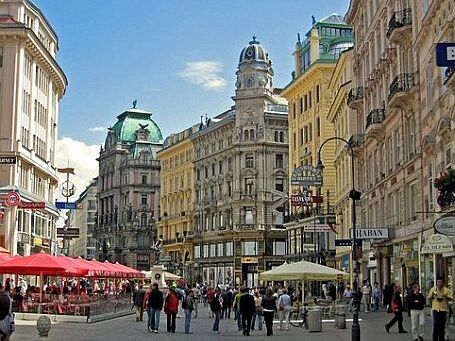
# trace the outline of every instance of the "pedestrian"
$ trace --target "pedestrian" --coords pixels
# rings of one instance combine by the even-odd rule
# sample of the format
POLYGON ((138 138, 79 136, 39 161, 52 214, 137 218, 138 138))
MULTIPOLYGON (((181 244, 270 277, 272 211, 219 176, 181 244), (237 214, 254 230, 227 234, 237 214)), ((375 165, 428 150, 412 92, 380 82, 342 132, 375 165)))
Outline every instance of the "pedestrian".
POLYGON ((234 298, 233 307, 235 313, 235 317, 237 321, 238 332, 239 331, 241 331, 243 327, 242 326, 242 322, 239 304, 239 301, 241 297, 243 294, 239 289, 234 298))
POLYGON ((424 312, 425 304, 425 298, 420 291, 420 286, 417 282, 413 286, 413 290, 409 293, 408 298, 408 308, 410 311, 412 329, 413 341, 423 341, 424 332, 425 316, 424 312))
POLYGON ((255 308, 255 314, 253 315, 252 324, 252 328, 250 329, 254 330, 255 328, 256 320, 257 322, 259 331, 262 331, 263 320, 263 316, 262 297, 257 290, 256 290, 254 294, 255 308))
POLYGON ((444 277, 438 275, 436 282, 436 286, 430 289, 428 296, 428 298, 431 302, 431 306, 433 318, 433 341, 445 341, 445 327, 447 316, 449 309, 449 301, 453 300, 450 290, 444 286, 444 277))
POLYGON ((403 306, 401 296, 401 286, 397 284, 396 286, 395 284, 395 291, 392 297, 391 305, 391 309, 394 314, 394 316, 392 320, 388 322, 385 326, 387 333, 389 333, 390 328, 398 321, 398 325, 399 333, 406 333, 408 332, 403 329, 402 321, 403 323, 403 306))
POLYGON ((343 293, 343 296, 345 304, 348 306, 349 312, 353 311, 352 310, 352 291, 349 285, 347 285, 346 288, 343 293))
MULTIPOLYGON (((283 318, 285 321, 285 327, 288 332, 289 328, 289 320, 291 308, 291 304, 292 305, 290 296, 287 294, 287 290, 283 288, 283 292, 282 294, 278 299, 279 319, 280 323, 278 329, 283 329, 283 318)), ((333 297, 330 294, 329 295, 329 297, 333 297)))
POLYGON ((139 284, 138 289, 134 291, 133 296, 133 302, 136 314, 136 321, 143 321, 143 316, 144 308, 143 304, 145 293, 145 291, 142 284, 139 284))
POLYGON ((12 313, 12 303, 8 292, 5 291, 5 288, 0 281, 0 341, 9 341, 11 336, 15 329, 11 327, 14 326, 14 319, 12 313))
POLYGON ((252 322, 252 318, 255 312, 255 301, 253 296, 248 293, 248 288, 242 288, 243 295, 240 297, 239 302, 240 312, 242 319, 243 335, 248 336, 250 335, 251 324, 252 322))
POLYGON ((212 287, 209 287, 207 290, 207 301, 209 313, 209 318, 211 318, 213 317, 213 313, 211 308, 210 307, 211 302, 212 304, 213 296, 215 296, 215 289, 214 291, 212 287))
POLYGON ((229 287, 230 286, 227 286, 223 294, 223 314, 222 314, 224 318, 230 319, 232 303, 232 299, 233 297, 232 292, 229 287))
POLYGON ((164 307, 164 311, 167 316, 167 332, 170 332, 175 333, 176 325, 176 318, 178 310, 179 302, 179 300, 177 292, 170 285, 168 289, 168 294, 166 295, 164 307))
POLYGON ((333 283, 330 283, 328 287, 329 291, 329 301, 333 302, 332 303, 336 301, 336 289, 333 283))
POLYGON ((368 280, 365 280, 362 289, 362 297, 364 308, 365 313, 369 313, 367 312, 370 311, 371 290, 371 286, 369 284, 368 280))
POLYGON ((375 282, 373 287, 372 290, 372 295, 374 306, 374 311, 379 311, 380 299, 381 294, 381 290, 379 286, 378 282, 375 282))
POLYGON ((185 325, 184 330, 185 328, 185 334, 192 334, 192 331, 190 330, 191 320, 192 313, 194 309, 194 294, 192 290, 187 290, 186 294, 185 292, 185 297, 182 303, 182 308, 184 309, 185 317, 185 325))
POLYGON ((194 318, 197 318, 198 316, 198 305, 200 298, 200 290, 197 285, 198 284, 194 284, 192 289, 193 293, 194 311, 194 318))
POLYGON ((164 301, 163 294, 158 288, 158 283, 153 283, 150 288, 150 291, 148 295, 147 305, 148 319, 147 327, 150 332, 158 333, 160 320, 160 314, 163 307, 164 301))
POLYGON ((267 332, 267 336, 272 336, 273 334, 273 318, 277 307, 276 306, 276 299, 271 288, 267 288, 266 294, 262 299, 262 304, 261 302, 263 309, 264 319, 266 326, 267 332))
POLYGON ((210 308, 213 313, 214 317, 213 331, 217 334, 219 334, 219 326, 221 310, 221 304, 220 300, 222 299, 220 296, 220 290, 217 288, 213 297, 210 304, 210 308))

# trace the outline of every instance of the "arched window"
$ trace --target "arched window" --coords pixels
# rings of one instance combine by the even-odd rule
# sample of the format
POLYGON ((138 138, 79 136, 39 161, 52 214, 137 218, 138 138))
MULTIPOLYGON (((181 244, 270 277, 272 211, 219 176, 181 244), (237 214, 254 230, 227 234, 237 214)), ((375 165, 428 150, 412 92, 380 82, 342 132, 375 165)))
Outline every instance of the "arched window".
POLYGON ((146 213, 142 213, 140 219, 140 226, 143 227, 147 226, 147 215, 146 213))
POLYGON ((249 132, 250 131, 246 130, 244 132, 244 138, 247 142, 249 139, 249 132))
POLYGON ((279 135, 278 131, 275 131, 274 134, 274 141, 277 142, 279 141, 278 135, 279 137, 278 133, 279 135))
POLYGON ((250 129, 250 139, 253 140, 254 140, 254 138, 255 134, 253 129, 250 129))
POLYGON ((280 142, 284 142, 284 132, 280 132, 280 142))

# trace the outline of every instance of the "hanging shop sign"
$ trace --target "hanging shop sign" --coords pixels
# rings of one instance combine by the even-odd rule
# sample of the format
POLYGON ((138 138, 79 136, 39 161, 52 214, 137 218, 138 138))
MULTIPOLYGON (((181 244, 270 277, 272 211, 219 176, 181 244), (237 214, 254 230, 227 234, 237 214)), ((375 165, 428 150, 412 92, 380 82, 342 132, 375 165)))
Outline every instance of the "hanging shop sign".
POLYGON ((302 165, 294 170, 291 177, 291 184, 293 185, 306 187, 313 186, 317 187, 321 187, 323 183, 322 171, 316 167, 309 165, 302 165))
POLYGON ((449 252, 453 251, 453 244, 451 240, 447 236, 440 234, 433 234, 426 238, 421 248, 421 254, 437 254, 442 253, 449 252))
POLYGON ((17 157, 15 156, 0 156, 0 165, 13 165, 17 164, 17 157))
POLYGON ((301 206, 310 205, 314 203, 323 203, 323 197, 321 196, 313 196, 302 194, 298 194, 300 195, 292 195, 291 198, 291 202, 292 206, 301 206))
MULTIPOLYGON (((365 239, 389 239, 389 232, 388 228, 356 228, 356 239, 364 240, 365 239)), ((352 228, 351 230, 351 237, 352 235, 352 228)))
POLYGON ((337 233, 336 226, 335 224, 309 224, 307 225, 303 225, 303 231, 306 232, 312 232, 316 233, 321 232, 333 232, 337 233))
POLYGON ((258 263, 258 258, 256 257, 242 257, 241 259, 241 263, 248 264, 254 264, 258 263))
POLYGON ((23 209, 28 209, 32 210, 41 209, 45 209, 45 202, 25 202, 21 201, 18 206, 18 208, 23 209))
POLYGON ((454 236, 455 236, 455 216, 448 216, 437 219, 434 223, 434 228, 436 232, 443 235, 454 236))
POLYGON ((21 197, 20 197, 19 193, 15 192, 10 192, 6 194, 5 199, 5 205, 9 207, 14 207, 19 205, 21 201, 21 197))

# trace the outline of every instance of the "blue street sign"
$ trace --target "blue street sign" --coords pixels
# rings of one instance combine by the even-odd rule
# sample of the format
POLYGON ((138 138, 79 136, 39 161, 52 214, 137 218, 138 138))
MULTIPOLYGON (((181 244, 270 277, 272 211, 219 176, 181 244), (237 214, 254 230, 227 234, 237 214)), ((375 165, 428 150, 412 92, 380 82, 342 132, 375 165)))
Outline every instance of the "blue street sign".
POLYGON ((444 67, 455 67, 455 43, 439 43, 437 44, 436 45, 436 62, 437 66, 444 67))
POLYGON ((75 202, 55 202, 55 206, 59 209, 64 209, 73 210, 77 209, 77 203, 75 202))
MULTIPOLYGON (((351 246, 352 244, 352 239, 336 239, 335 242, 335 246, 351 246)), ((356 239, 356 243, 358 247, 359 246, 362 244, 362 240, 356 239)))

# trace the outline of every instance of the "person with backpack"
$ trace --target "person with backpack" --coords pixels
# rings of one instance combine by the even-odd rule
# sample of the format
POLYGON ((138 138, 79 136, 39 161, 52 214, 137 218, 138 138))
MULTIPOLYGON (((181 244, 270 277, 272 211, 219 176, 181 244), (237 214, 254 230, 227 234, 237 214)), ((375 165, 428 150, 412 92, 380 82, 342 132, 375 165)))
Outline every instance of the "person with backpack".
POLYGON ((176 325, 176 318, 178 310, 179 302, 179 300, 177 292, 171 287, 169 287, 167 296, 166 297, 164 307, 164 311, 167 316, 167 332, 170 332, 175 333, 176 325))
POLYGON ((194 294, 192 290, 188 289, 185 294, 185 298, 183 299, 182 306, 183 309, 185 314, 185 320, 184 324, 185 334, 192 334, 192 332, 190 329, 192 313, 194 309, 194 294))
POLYGON ((163 307, 164 301, 163 293, 158 289, 158 283, 153 283, 150 288, 150 291, 147 296, 147 304, 148 320, 147 327, 150 332, 158 333, 160 320, 160 314, 163 307))
POLYGON ((255 301, 252 295, 248 294, 248 288, 242 288, 241 290, 243 293, 239 300, 240 313, 242 318, 243 335, 248 336, 250 335, 250 332, 252 320, 255 310, 255 301))
POLYGON ((221 303, 220 290, 217 288, 212 299, 210 303, 210 308, 214 315, 215 321, 214 319, 213 330, 216 334, 219 334, 219 328, 221 309, 222 308, 221 303))

